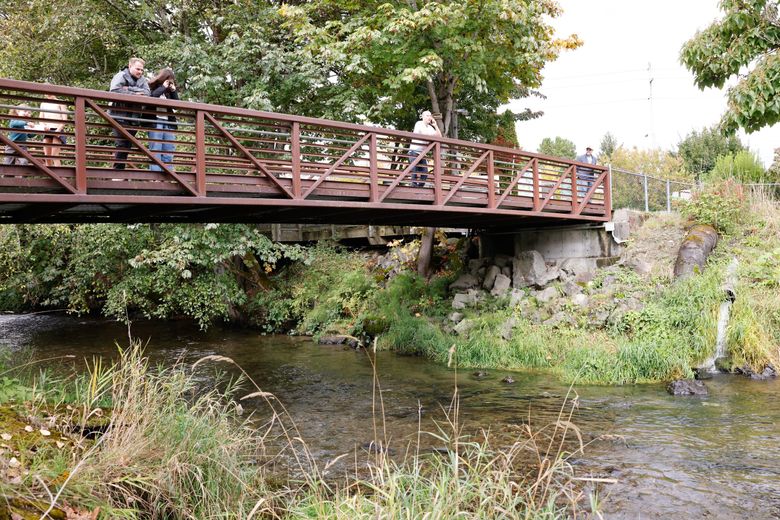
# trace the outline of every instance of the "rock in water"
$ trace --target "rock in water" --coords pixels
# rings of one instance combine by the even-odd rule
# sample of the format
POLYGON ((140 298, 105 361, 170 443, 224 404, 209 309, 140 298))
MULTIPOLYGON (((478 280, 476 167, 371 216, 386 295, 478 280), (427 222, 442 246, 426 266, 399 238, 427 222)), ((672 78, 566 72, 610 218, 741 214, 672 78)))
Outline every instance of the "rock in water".
POLYGON ((675 380, 669 383, 666 390, 672 395, 676 396, 699 395, 708 395, 708 390, 702 381, 689 379, 682 379, 678 380, 675 380))

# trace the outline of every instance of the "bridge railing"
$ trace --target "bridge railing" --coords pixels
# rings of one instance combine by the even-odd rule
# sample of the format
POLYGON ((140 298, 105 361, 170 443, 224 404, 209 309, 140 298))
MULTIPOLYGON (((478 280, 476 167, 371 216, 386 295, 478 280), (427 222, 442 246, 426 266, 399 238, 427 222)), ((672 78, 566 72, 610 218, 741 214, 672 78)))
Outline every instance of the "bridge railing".
POLYGON ((498 214, 525 216, 546 216, 592 220, 608 220, 611 212, 610 182, 607 168, 489 145, 421 135, 381 128, 275 113, 0 79, 0 141, 4 149, 0 177, 0 202, 30 199, 30 195, 48 196, 52 201, 90 196, 96 199, 132 203, 140 197, 176 197, 196 200, 232 198, 259 202, 282 198, 293 205, 313 201, 343 201, 345 206, 357 203, 367 207, 413 205, 439 209, 477 208, 498 214), (160 139, 158 125, 165 123, 176 142, 160 139), (417 158, 408 153, 412 139, 425 145, 417 158), (27 118, 9 113, 24 104, 33 112, 27 118), (30 122, 30 129, 9 128, 11 120, 30 122), (56 116, 62 116, 64 125, 60 131, 52 131, 56 116), (29 134, 25 142, 11 139, 18 132, 29 134), (175 124, 159 119, 174 113, 175 124), (44 101, 58 106, 40 109, 44 101))

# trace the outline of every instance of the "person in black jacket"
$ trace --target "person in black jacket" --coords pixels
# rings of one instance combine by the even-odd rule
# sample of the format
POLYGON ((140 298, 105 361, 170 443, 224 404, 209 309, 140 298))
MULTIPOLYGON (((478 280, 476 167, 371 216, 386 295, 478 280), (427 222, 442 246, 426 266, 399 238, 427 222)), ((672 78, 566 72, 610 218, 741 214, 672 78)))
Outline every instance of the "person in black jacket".
MULTIPOLYGON (((155 130, 149 130, 149 136, 150 140, 149 145, 150 150, 160 152, 155 156, 167 165, 171 165, 173 161, 173 154, 175 147, 176 134, 172 133, 176 130, 176 118, 173 113, 173 108, 157 107, 155 130)), ((169 68, 162 68, 150 82, 151 97, 179 100, 175 82, 174 72, 169 68)), ((151 164, 150 169, 154 171, 162 171, 158 164, 151 164)), ((173 165, 168 167, 173 170, 173 165)))
MULTIPOLYGON (((145 62, 139 58, 130 58, 128 65, 116 74, 112 79, 109 90, 114 93, 149 96, 150 90, 146 79, 143 75, 145 62)), ((134 137, 138 131, 135 127, 139 126, 140 111, 141 105, 118 103, 113 104, 110 114, 134 137), (132 109, 127 111, 121 108, 132 109)), ((114 155, 115 160, 114 168, 120 170, 125 169, 125 164, 131 144, 117 129, 111 129, 115 139, 116 151, 114 155)))

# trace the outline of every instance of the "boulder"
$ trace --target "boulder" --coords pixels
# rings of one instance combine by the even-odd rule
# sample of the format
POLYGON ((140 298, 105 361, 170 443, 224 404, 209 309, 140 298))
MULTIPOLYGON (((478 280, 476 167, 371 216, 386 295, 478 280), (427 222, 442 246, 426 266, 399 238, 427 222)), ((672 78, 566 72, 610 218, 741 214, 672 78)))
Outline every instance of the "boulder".
POLYGON ((491 291, 491 295, 496 296, 501 296, 506 295, 511 285, 511 279, 503 274, 498 274, 495 279, 493 287, 491 291))
POLYGON ((572 258, 562 261, 559 266, 562 272, 571 277, 577 282, 587 283, 594 278, 597 267, 595 259, 589 258, 572 258))
POLYGON ((513 259, 513 264, 512 268, 513 274, 513 286, 519 288, 537 285, 537 282, 545 277, 547 270, 544 260, 541 254, 536 251, 526 251, 521 253, 513 259))
POLYGON ((474 275, 470 274, 463 274, 448 287, 452 290, 464 290, 473 288, 479 286, 479 281, 474 275))
POLYGON ((452 303, 452 308, 457 310, 461 310, 466 308, 466 306, 471 304, 472 298, 467 294, 459 293, 454 296, 452 303))
POLYGON ((508 342, 512 337, 513 333, 513 329, 517 326, 517 319, 513 316, 509 318, 501 325, 500 332, 501 338, 508 342))
POLYGON ((708 391, 705 385, 702 381, 693 379, 680 379, 670 382, 667 386, 667 391, 672 395, 677 396, 700 395, 708 395, 708 391))
POLYGON ((448 317, 448 319, 452 322, 457 323, 463 320, 464 316, 462 313, 458 312, 452 312, 448 317))
POLYGON ((536 298, 539 302, 544 303, 548 303, 558 297, 560 293, 557 288, 553 287, 549 287, 541 291, 536 294, 536 298))
POLYGON ((755 380, 765 380, 775 378, 778 376, 776 370, 772 364, 767 364, 764 368, 762 372, 758 373, 754 371, 747 365, 737 369, 738 372, 745 376, 755 380))
POLYGON ((468 267, 469 271, 472 275, 476 275, 478 271, 484 264, 485 260, 483 259, 472 259, 468 261, 468 267))
POLYGON ((589 302, 589 298, 584 294, 581 293, 573 295, 571 300, 573 304, 583 308, 588 306, 589 302))
POLYGON ((505 266, 501 268, 501 274, 510 278, 511 280, 511 267, 507 266, 505 266))
POLYGON ((494 264, 500 268, 503 269, 503 268, 508 266, 511 260, 511 257, 507 255, 496 255, 494 259, 494 264))
POLYGON ((474 320, 466 319, 461 320, 453 329, 458 335, 463 336, 468 335, 469 331, 474 328, 475 324, 474 320))
POLYGON ((557 327, 563 325, 575 326, 576 322, 573 316, 568 312, 563 311, 559 311, 554 314, 548 319, 543 322, 543 324, 549 326, 553 327, 557 327))
POLYGON ((485 290, 489 290, 492 288, 497 276, 497 275, 501 274, 501 269, 495 265, 491 265, 486 271, 484 280, 482 286, 485 290))
POLYGON ((506 384, 514 384, 515 382, 515 381, 511 376, 507 376, 500 381, 506 384))
POLYGON ((568 280, 562 284, 562 290, 565 295, 570 297, 578 294, 582 293, 582 287, 577 283, 572 280, 568 280))
POLYGON ((703 269, 708 257, 716 245, 718 240, 718 233, 712 226, 699 224, 692 227, 688 232, 683 240, 678 253, 674 268, 674 278, 678 279, 686 277, 703 269))
POLYGON ((510 296, 509 305, 514 307, 520 303, 525 296, 525 292, 520 289, 514 288, 511 291, 510 296))
POLYGON ((324 345, 347 345, 351 347, 356 348, 359 344, 358 340, 353 337, 345 335, 337 335, 324 335, 319 337, 318 343, 324 345))

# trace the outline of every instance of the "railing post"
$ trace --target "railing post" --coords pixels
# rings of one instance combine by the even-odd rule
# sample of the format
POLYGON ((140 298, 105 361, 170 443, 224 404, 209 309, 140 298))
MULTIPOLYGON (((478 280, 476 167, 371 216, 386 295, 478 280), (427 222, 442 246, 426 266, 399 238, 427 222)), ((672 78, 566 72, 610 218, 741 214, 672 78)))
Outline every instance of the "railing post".
POLYGON ((75 104, 74 128, 75 138, 75 187, 78 194, 87 194, 87 175, 86 171, 87 155, 86 151, 87 139, 86 112, 86 106, 84 97, 75 97, 75 104))
POLYGON ((577 210, 578 195, 577 172, 577 166, 571 166, 571 200, 572 212, 576 212, 577 210))
POLYGON ((647 174, 643 173, 643 184, 644 194, 645 212, 649 212, 649 205, 648 184, 648 179, 647 174))
POLYGON ((370 137, 369 162, 370 162, 369 180, 370 184, 369 189, 370 190, 369 197, 370 202, 377 202, 378 198, 378 168, 377 145, 377 137, 376 133, 372 133, 370 137))
POLYGON ((487 205, 488 209, 493 209, 495 206, 495 182, 494 175, 495 171, 494 164, 494 152, 490 150, 487 159, 488 160, 487 167, 487 186, 488 192, 487 205))
POLYGON ((206 156, 205 133, 205 116, 202 110, 196 110, 195 147, 195 166, 196 188, 197 197, 206 197, 206 156))
POLYGON ((607 173, 607 183, 606 181, 607 188, 604 194, 605 216, 611 218, 612 204, 612 191, 613 187, 612 172, 612 167, 609 163, 607 173))
POLYGON ((540 184, 538 163, 538 159, 534 159, 532 162, 533 172, 533 203, 534 211, 539 211, 541 206, 540 193, 540 184))
POLYGON ((442 198, 442 162, 441 143, 436 142, 434 149, 435 158, 434 173, 434 205, 440 205, 442 198))
POLYGON ((671 192, 670 181, 668 178, 666 181, 666 192, 667 208, 667 212, 671 212, 671 192))
POLYGON ((301 166, 300 143, 300 123, 296 121, 292 123, 291 142, 291 161, 292 189, 293 197, 296 199, 300 199, 302 194, 301 177, 301 166))

